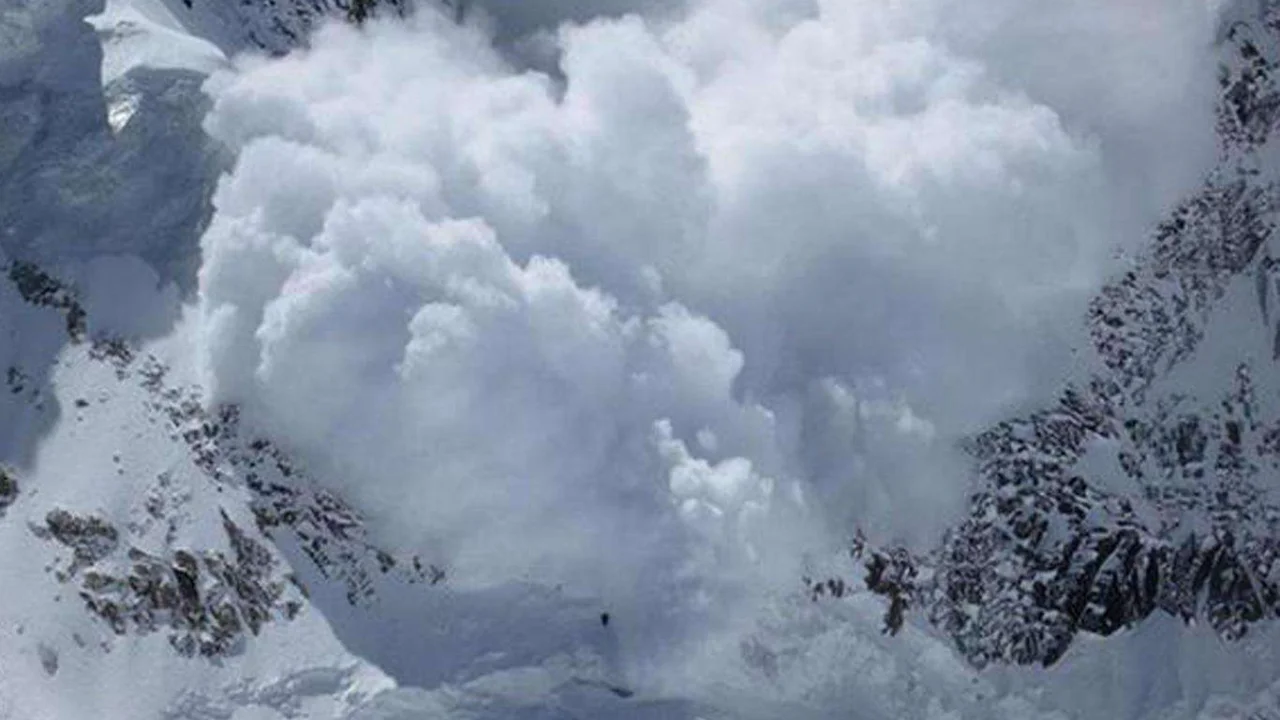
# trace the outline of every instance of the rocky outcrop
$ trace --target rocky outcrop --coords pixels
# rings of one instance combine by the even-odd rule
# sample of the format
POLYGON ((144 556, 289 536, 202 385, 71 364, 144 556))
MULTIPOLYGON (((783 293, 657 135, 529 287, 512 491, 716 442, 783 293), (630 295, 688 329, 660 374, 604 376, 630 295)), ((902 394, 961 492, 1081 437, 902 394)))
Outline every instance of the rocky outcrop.
MULTIPOLYGON (((84 342, 87 327, 86 314, 78 295, 72 287, 45 272, 33 263, 14 261, 7 266, 8 278, 24 301, 35 306, 48 308, 58 312, 64 317, 67 336, 72 343, 84 342)), ((15 381, 13 372, 21 372, 16 368, 11 368, 9 380, 11 388, 15 381)))
MULTIPOLYGON (((342 18, 358 23, 380 14, 404 15, 413 9, 413 3, 406 0, 182 0, 188 11, 211 10, 226 17, 227 24, 242 35, 240 42, 244 47, 254 47, 273 53, 281 53, 305 45, 310 34, 324 20, 330 18, 342 18)), ((441 6, 459 15, 463 12, 465 0, 438 0, 441 6)))
POLYGON ((15 503, 19 495, 20 487, 18 481, 13 472, 0 465, 0 519, 4 519, 7 509, 15 503))
POLYGON ((65 571, 59 575, 61 580, 75 575, 80 569, 93 565, 111 555, 119 545, 119 534, 114 526, 104 519, 95 515, 78 516, 62 509, 57 509, 48 513, 43 527, 36 527, 32 530, 42 538, 51 538, 72 551, 72 561, 65 571))
MULTIPOLYGON (((1194 397, 1184 387, 1158 389, 1160 379, 1193 357, 1204 341, 1212 313, 1232 287, 1247 281, 1254 290, 1271 361, 1280 360, 1280 320, 1273 309, 1280 286, 1280 263, 1269 248, 1275 230, 1277 191, 1261 169, 1261 156, 1280 118, 1280 95, 1272 78, 1279 67, 1272 49, 1280 38, 1280 11, 1267 4, 1257 20, 1234 25, 1227 37, 1235 56, 1223 69, 1219 123, 1221 159, 1199 193, 1180 204, 1154 234, 1149 248, 1131 270, 1105 288, 1090 306, 1088 320, 1092 341, 1104 367, 1085 387, 1067 389, 1053 408, 998 424, 973 439, 969 447, 978 481, 966 517, 933 552, 915 556, 901 548, 877 548, 859 536, 851 553, 863 566, 866 588, 887 598, 885 631, 896 632, 912 609, 949 635, 962 655, 977 666, 995 662, 1053 664, 1082 632, 1106 636, 1158 612, 1209 625, 1227 640, 1242 637, 1253 623, 1280 616, 1280 507, 1269 492, 1280 463, 1280 417, 1269 417, 1260 395, 1277 389, 1254 387, 1255 357, 1242 357, 1227 379, 1228 391, 1221 397, 1194 397)), ((819 589, 815 599, 834 595, 819 589)))
POLYGON ((275 619, 293 619, 303 604, 288 592, 274 556, 265 546, 249 537, 223 512, 221 516, 229 550, 174 550, 159 556, 130 546, 122 558, 116 557, 121 533, 110 523, 97 516, 78 516, 62 509, 49 513, 44 529, 37 531, 74 551, 71 565, 57 573, 61 581, 75 584, 87 610, 105 622, 117 635, 166 632, 171 645, 180 655, 214 657, 233 654, 241 648, 247 635, 257 635, 265 624, 275 619))
MULTIPOLYGON (((381 583, 428 587, 445 582, 445 569, 415 556, 397 555, 371 541, 362 516, 331 491, 323 488, 273 442, 245 431, 237 406, 204 407, 200 388, 171 386, 165 365, 121 337, 97 336, 86 342, 85 317, 74 288, 30 264, 14 263, 8 276, 27 303, 68 317, 67 340, 83 346, 88 360, 108 366, 116 382, 140 387, 148 421, 167 428, 171 440, 189 456, 192 472, 179 479, 163 471, 140 502, 140 519, 119 523, 102 515, 55 508, 30 529, 37 536, 70 553, 53 571, 57 581, 74 586, 87 611, 119 635, 167 634, 170 645, 181 655, 215 658, 236 653, 268 623, 289 621, 306 607, 308 590, 301 576, 338 587, 352 606, 375 605, 381 583), (192 521, 190 513, 213 512, 215 508, 190 508, 191 483, 208 483, 224 499, 242 498, 246 504, 231 511, 220 507, 218 519, 224 537, 217 547, 183 547, 184 526, 192 521), (156 522, 165 529, 160 535, 149 532, 156 522), (234 515, 251 519, 247 524, 236 523, 234 515)), ((19 485, 10 472, 0 468, 0 518, 17 497, 19 485)))
POLYGON ((1206 622, 1228 640, 1243 636, 1251 623, 1280 615, 1280 510, 1254 482, 1262 462, 1275 462, 1273 444, 1280 425, 1257 422, 1248 368, 1239 368, 1236 390, 1217 405, 1193 414, 1158 405, 1150 415, 1113 423, 1103 406, 1070 392, 1058 407, 1027 419, 1006 422, 979 437, 974 450, 985 488, 973 496, 968 519, 952 530, 938 550, 922 558, 897 550, 872 549, 864 540, 855 541, 853 554, 866 565, 868 588, 890 599, 885 627, 896 632, 904 609, 915 606, 952 637, 961 653, 976 665, 998 662, 1053 664, 1081 631, 1106 636, 1160 611, 1194 622, 1206 622), (1107 491, 1074 467, 1089 445, 1103 445, 1141 492, 1133 496, 1107 491))
POLYGON ((417 556, 399 557, 371 542, 362 516, 333 492, 323 488, 269 439, 244 435, 238 407, 226 404, 210 411, 203 406, 198 388, 175 389, 164 384, 165 367, 149 356, 140 369, 143 384, 154 394, 153 408, 162 411, 176 434, 186 446, 195 463, 213 482, 243 486, 251 492, 250 508, 258 530, 266 537, 282 542, 306 557, 323 580, 341 584, 350 605, 362 605, 374 600, 376 583, 384 577, 406 584, 438 584, 446 578, 444 569, 417 556))

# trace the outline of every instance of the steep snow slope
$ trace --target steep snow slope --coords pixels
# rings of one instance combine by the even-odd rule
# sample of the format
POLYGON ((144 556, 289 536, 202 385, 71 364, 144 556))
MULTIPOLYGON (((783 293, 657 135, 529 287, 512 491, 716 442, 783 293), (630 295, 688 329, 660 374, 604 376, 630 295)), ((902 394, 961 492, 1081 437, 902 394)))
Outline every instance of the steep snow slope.
MULTIPOLYGON (((173 442, 175 427, 159 405, 155 391, 127 379, 119 348, 80 342, 59 353, 43 389, 7 385, 8 418, 49 416, 52 427, 32 459, 9 471, 20 489, 0 525, 6 557, 2 567, 4 594, 0 715, 16 718, 68 718, 88 715, 162 717, 182 703, 235 686, 245 705, 294 705, 320 715, 334 715, 345 705, 332 691, 362 688, 372 691, 391 684, 382 674, 348 655, 315 612, 295 618, 297 633, 276 634, 267 619, 292 612, 278 558, 266 546, 242 535, 254 526, 241 488, 223 488, 206 480, 181 442, 173 442), (272 667, 272 677, 295 690, 286 695, 245 684, 256 666, 272 667), (207 656, 234 644, 241 654, 234 665, 212 666, 207 656), (265 623, 261 643, 244 643, 248 623, 265 623)), ((67 308, 31 305, 12 294, 5 297, 6 318, 25 312, 22 344, 40 337, 68 339, 67 308)))
MULTIPOLYGON (((146 58, 107 54, 110 73, 103 88, 103 50, 84 18, 101 4, 60 2, 23 5, 7 10, 6 34, 13 38, 13 51, 0 56, 0 73, 5 87, 5 131, 0 159, 0 223, 6 229, 0 243, 8 253, 55 266, 82 266, 77 272, 92 274, 86 265, 102 255, 134 255, 147 262, 164 283, 189 279, 197 261, 195 250, 219 163, 218 152, 198 127, 208 103, 200 91, 201 75, 185 68, 140 66, 125 74, 122 62, 146 58)), ((191 39, 192 53, 175 47, 171 53, 188 59, 187 65, 209 70, 205 44, 191 39)), ((168 39, 156 38, 151 47, 168 46, 168 39)), ((128 332, 149 332, 147 328, 127 328, 128 332)))

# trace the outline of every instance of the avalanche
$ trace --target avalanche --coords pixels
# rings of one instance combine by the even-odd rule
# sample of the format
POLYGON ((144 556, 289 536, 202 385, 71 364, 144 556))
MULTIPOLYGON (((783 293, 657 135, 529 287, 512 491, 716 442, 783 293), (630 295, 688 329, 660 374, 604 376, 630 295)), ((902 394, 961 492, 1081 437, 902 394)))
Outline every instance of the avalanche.
POLYGON ((531 0, 382 0, 4 0, 0 35, 0 718, 513 718, 1280 718, 1280 530, 1275 223, 1276 9, 1261 0, 1080 0, 1039 9, 1011 0, 531 0))

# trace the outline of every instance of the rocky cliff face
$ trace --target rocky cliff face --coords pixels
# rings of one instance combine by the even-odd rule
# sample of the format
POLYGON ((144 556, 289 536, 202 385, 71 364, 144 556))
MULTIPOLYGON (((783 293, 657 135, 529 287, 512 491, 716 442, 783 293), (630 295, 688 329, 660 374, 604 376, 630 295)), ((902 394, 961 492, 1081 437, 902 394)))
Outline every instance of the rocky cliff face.
MULTIPOLYGON (((1280 508, 1275 495, 1280 464, 1280 433, 1274 365, 1280 358, 1280 321, 1274 309, 1280 289, 1280 262, 1274 248, 1277 193, 1266 164, 1273 153, 1280 98, 1274 75, 1279 71, 1280 10, 1266 3, 1258 13, 1232 25, 1225 40, 1232 56, 1223 66, 1218 120, 1222 154, 1200 191, 1177 206, 1127 273, 1105 287, 1091 305, 1087 321, 1100 368, 1083 386, 1067 388, 1052 408, 1000 423, 974 438, 970 446, 977 482, 966 516, 933 552, 916 556, 900 548, 875 548, 859 536, 851 552, 864 566, 866 587, 890 599, 885 629, 897 632, 907 611, 916 611, 952 638, 959 651, 976 666, 997 662, 1053 664, 1081 632, 1106 636, 1158 612, 1210 625, 1225 639, 1240 638, 1254 624, 1280 616, 1280 508)), ((810 581, 815 598, 845 587, 810 581)))
MULTIPOLYGON (((226 25, 239 31, 241 44, 245 47, 254 47, 273 53, 280 53, 304 44, 311 31, 326 18, 344 18, 358 22, 381 13, 405 13, 412 7, 406 0, 181 0, 186 9, 193 12, 212 12, 226 19, 226 25)), ((457 7, 457 13, 462 11, 461 0, 445 3, 451 8, 457 7)))

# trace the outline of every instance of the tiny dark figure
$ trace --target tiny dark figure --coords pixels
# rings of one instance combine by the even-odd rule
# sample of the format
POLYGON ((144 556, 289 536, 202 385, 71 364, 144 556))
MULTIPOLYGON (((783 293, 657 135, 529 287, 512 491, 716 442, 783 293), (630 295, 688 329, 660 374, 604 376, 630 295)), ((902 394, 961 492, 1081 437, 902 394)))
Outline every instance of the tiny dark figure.
POLYGON ((607 627, 609 623, 610 619, 610 614, 607 612, 603 612, 600 616, 601 625, 607 627))
POLYGON ((348 7, 348 19, 357 24, 361 24, 369 18, 371 7, 373 4, 370 0, 353 0, 348 7))

